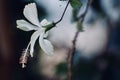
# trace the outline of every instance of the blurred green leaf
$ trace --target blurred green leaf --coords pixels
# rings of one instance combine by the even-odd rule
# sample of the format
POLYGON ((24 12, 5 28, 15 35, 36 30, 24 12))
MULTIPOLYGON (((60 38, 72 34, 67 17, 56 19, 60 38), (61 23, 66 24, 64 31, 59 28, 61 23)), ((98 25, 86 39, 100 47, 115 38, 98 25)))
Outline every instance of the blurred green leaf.
POLYGON ((70 3, 73 8, 72 13, 72 22, 74 22, 78 21, 78 14, 80 9, 82 5, 81 1, 79 0, 71 0, 70 3))
POLYGON ((73 8, 77 8, 82 6, 82 4, 80 0, 70 0, 70 3, 73 8))
POLYGON ((83 30, 84 32, 83 27, 81 22, 78 22, 77 25, 77 30, 81 32, 83 32, 83 30))
POLYGON ((56 68, 56 74, 58 75, 62 75, 67 73, 67 63, 61 63, 57 65, 56 68))
POLYGON ((64 80, 68 80, 66 77, 64 80))
POLYGON ((76 8, 72 10, 72 22, 74 22, 78 21, 77 14, 78 16, 79 9, 76 9, 76 8))

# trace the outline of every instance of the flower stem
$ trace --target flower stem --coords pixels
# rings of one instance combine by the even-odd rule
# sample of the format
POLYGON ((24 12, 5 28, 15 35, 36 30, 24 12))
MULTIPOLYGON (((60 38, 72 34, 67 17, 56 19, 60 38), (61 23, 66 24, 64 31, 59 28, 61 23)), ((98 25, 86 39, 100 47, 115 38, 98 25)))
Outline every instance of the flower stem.
POLYGON ((60 19, 56 22, 54 23, 56 24, 62 21, 62 20, 64 16, 68 6, 70 2, 70 0, 69 0, 66 6, 60 19))

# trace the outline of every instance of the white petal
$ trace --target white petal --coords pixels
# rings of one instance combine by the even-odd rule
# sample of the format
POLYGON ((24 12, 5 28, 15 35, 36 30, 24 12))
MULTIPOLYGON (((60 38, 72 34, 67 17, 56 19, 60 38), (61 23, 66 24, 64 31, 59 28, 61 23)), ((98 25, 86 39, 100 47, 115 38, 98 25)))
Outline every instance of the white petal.
POLYGON ((31 3, 27 5, 26 5, 23 12, 24 16, 32 23, 35 25, 39 26, 40 28, 40 23, 39 23, 37 11, 36 4, 35 3, 31 3))
POLYGON ((32 34, 30 44, 31 42, 30 48, 30 52, 31 56, 33 56, 34 48, 35 43, 37 39, 40 35, 42 31, 43 30, 39 30, 37 31, 32 34))
POLYGON ((43 19, 40 24, 43 26, 45 26, 51 23, 49 22, 45 19, 43 19))
POLYGON ((16 21, 17 25, 17 29, 18 28, 25 31, 37 30, 38 28, 39 27, 35 26, 24 20, 18 20, 16 21))
POLYGON ((52 55, 54 50, 53 47, 53 46, 50 41, 46 40, 48 39, 43 39, 44 35, 44 33, 42 33, 39 38, 39 43, 41 47, 42 50, 48 55, 52 55))

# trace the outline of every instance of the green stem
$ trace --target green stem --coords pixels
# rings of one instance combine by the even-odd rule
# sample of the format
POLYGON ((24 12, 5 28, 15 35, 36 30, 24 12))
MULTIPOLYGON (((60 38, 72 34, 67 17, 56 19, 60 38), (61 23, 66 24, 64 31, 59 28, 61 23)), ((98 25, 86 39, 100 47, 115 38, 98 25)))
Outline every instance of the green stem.
POLYGON ((55 21, 56 24, 62 21, 63 18, 67 9, 70 2, 70 0, 69 0, 67 4, 61 17, 56 23, 55 21))

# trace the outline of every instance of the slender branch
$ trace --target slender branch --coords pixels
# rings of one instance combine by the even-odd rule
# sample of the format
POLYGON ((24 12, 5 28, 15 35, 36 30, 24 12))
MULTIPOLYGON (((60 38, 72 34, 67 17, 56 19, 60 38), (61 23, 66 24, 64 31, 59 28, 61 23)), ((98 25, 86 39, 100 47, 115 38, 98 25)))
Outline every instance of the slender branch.
POLYGON ((79 31, 77 31, 74 37, 74 39, 72 43, 73 43, 73 45, 71 49, 69 50, 68 57, 68 80, 72 80, 73 79, 72 76, 73 78, 72 74, 73 64, 73 62, 74 57, 75 51, 76 46, 75 48, 76 44, 77 38, 79 34, 79 31))
POLYGON ((77 19, 81 21, 81 24, 84 20, 88 10, 89 6, 92 2, 92 0, 88 0, 85 11, 83 14, 78 17, 79 18, 77 19))
POLYGON ((60 19, 56 22, 54 23, 56 24, 62 21, 62 20, 64 16, 68 6, 70 2, 70 0, 69 0, 66 6, 62 15, 60 19))
MULTIPOLYGON (((73 70, 72 72, 73 68, 73 63, 75 52, 76 46, 76 42, 79 34, 79 30, 76 31, 78 32, 76 32, 72 42, 72 48, 69 50, 68 55, 68 80, 73 80, 73 72, 72 74, 73 70)), ((79 22, 83 23, 86 15, 88 11, 89 5, 90 5, 92 0, 88 0, 86 9, 84 13, 79 17, 78 18, 78 22, 81 21, 79 22)))

